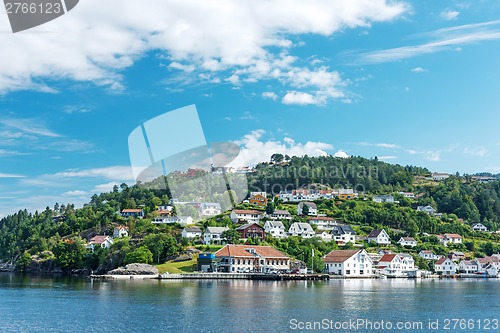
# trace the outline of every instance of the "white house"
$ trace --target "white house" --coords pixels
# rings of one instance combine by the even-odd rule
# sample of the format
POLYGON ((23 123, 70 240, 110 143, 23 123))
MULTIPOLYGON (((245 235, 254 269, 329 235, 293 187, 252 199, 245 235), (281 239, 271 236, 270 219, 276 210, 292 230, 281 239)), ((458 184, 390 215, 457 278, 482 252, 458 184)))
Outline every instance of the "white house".
POLYGON ((286 238, 287 236, 284 225, 282 222, 278 221, 266 221, 264 225, 264 231, 268 234, 272 235, 275 238, 286 238))
POLYGON ((437 273, 441 273, 443 275, 450 276, 455 275, 457 270, 458 270, 458 265, 450 259, 445 257, 442 257, 435 263, 434 268, 437 273))
POLYGON ((330 217, 322 216, 318 216, 316 217, 312 217, 307 219, 308 224, 315 224, 319 230, 332 230, 335 225, 338 225, 338 222, 334 219, 330 217))
POLYGON ((259 223, 261 216, 261 212, 257 210, 242 210, 234 209, 236 210, 232 210, 230 214, 230 218, 233 223, 259 223))
POLYGON ((205 202, 200 204, 199 210, 200 216, 212 216, 216 215, 221 214, 222 211, 220 203, 209 203, 205 202))
POLYGON ((421 211, 426 213, 430 215, 435 215, 437 211, 431 206, 427 205, 429 206, 419 206, 417 207, 417 211, 421 211))
POLYGON ((475 260, 463 260, 459 263, 459 267, 458 268, 460 273, 472 274, 480 271, 481 265, 475 260))
POLYGON ((450 174, 446 173, 433 173, 432 175, 432 179, 435 181, 441 181, 445 180, 450 177, 450 174))
POLYGON ((123 226, 122 225, 115 227, 113 233, 113 238, 129 237, 129 229, 127 226, 123 226))
POLYGON ((446 246, 450 243, 453 244, 461 244, 462 242, 462 238, 460 235, 456 234, 445 234, 443 235, 437 235, 439 242, 446 246))
POLYGON ((150 223, 157 224, 172 224, 177 223, 181 225, 185 225, 192 224, 194 223, 193 218, 190 216, 159 216, 161 217, 157 217, 150 223))
POLYGON ((204 239, 203 241, 205 245, 216 244, 221 244, 223 240, 221 236, 223 232, 229 230, 229 228, 225 227, 207 227, 204 234, 204 239))
POLYGON ((487 232, 488 230, 488 228, 480 223, 477 223, 473 225, 472 228, 475 231, 480 231, 487 232))
POLYGON ((303 238, 311 238, 315 236, 315 233, 310 224, 306 223, 294 222, 290 227, 288 233, 291 236, 299 236, 303 238))
POLYGON ((378 244, 383 245, 387 245, 391 243, 389 236, 383 228, 382 230, 374 229, 368 236, 368 241, 371 242, 375 242, 378 244))
POLYGON ((372 200, 375 202, 382 203, 394 203, 394 197, 391 195, 376 195, 378 196, 374 196, 372 200))
POLYGON ((417 241, 412 237, 401 237, 397 243, 401 245, 402 246, 408 246, 413 247, 417 246, 417 241))
POLYGON ((399 192, 399 194, 406 198, 413 199, 415 198, 415 194, 412 192, 399 192))
POLYGON ((229 244, 215 253, 215 257, 218 261, 217 266, 217 271, 222 272, 235 273, 258 272, 264 273, 268 272, 285 271, 290 268, 290 258, 283 253, 270 246, 238 245, 229 244))
POLYGON ((428 260, 437 260, 441 257, 440 256, 435 254, 430 250, 422 250, 417 254, 421 257, 428 260))
POLYGON ((188 238, 192 239, 194 238, 198 238, 202 236, 202 231, 200 228, 196 227, 185 227, 182 231, 181 235, 182 235, 183 238, 188 238))
POLYGON ((290 220, 292 219, 292 215, 286 210, 273 210, 275 211, 271 214, 268 214, 266 215, 269 219, 274 220, 290 220))
POLYGON ((350 243, 355 244, 355 232, 350 225, 338 225, 333 227, 331 234, 334 240, 339 244, 346 244, 350 242, 350 243))
POLYGON ((113 243, 113 239, 109 236, 94 236, 94 237, 90 239, 89 243, 86 246, 87 249, 91 249, 93 253, 95 248, 95 247, 108 248, 110 248, 113 243))
POLYGON ((321 231, 316 233, 315 237, 319 238, 324 241, 327 242, 328 242, 332 241, 333 237, 331 233, 329 233, 326 231, 321 231))
POLYGON ((141 209, 123 209, 121 212, 121 216, 126 218, 129 217, 136 217, 143 218, 144 216, 144 211, 141 209))
POLYGON ((368 277, 373 275, 373 264, 372 260, 366 252, 365 250, 333 250, 322 258, 326 265, 325 269, 329 274, 338 275, 346 277, 355 277, 366 276, 368 277))
POLYGON ((378 269, 380 273, 388 276, 397 277, 405 276, 411 271, 415 271, 414 260, 412 256, 408 254, 398 254, 392 253, 390 254, 384 254, 380 260, 378 264, 378 269))
POLYGON ((307 206, 309 210, 308 215, 310 216, 314 216, 318 214, 316 204, 312 202, 300 202, 297 206, 297 214, 299 215, 303 215, 304 206, 307 206))

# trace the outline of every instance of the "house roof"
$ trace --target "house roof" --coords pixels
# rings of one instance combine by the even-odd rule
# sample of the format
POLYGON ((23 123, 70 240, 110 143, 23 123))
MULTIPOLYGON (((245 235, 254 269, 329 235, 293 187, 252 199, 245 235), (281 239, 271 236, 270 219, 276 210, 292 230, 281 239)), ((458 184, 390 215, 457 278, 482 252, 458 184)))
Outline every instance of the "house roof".
POLYGON ((109 240, 109 236, 94 236, 94 237, 90 239, 90 243, 93 244, 100 244, 104 243, 108 238, 109 240))
POLYGON ((434 253, 430 250, 422 250, 419 252, 426 254, 432 254, 434 253))
POLYGON ((402 237, 400 238, 407 242, 416 242, 416 240, 412 237, 402 237))
POLYGON ((310 232, 313 232, 313 230, 310 224, 307 223, 295 222, 290 226, 290 230, 291 229, 294 227, 298 229, 303 230, 310 232))
POLYGON ((334 221, 336 220, 330 217, 323 216, 319 216, 317 217, 312 217, 307 219, 307 221, 315 220, 326 221, 334 221))
POLYGON ((290 258, 280 251, 270 246, 241 245, 228 244, 223 248, 214 253, 216 257, 248 257, 252 258, 256 257, 271 258, 281 258, 286 259, 290 258), (255 254, 250 253, 247 249, 253 249, 255 252, 255 254))
POLYGON ((378 229, 376 229, 372 231, 368 236, 368 238, 375 238, 379 236, 382 231, 384 231, 384 229, 380 230, 378 229))
POLYGON ((211 207, 215 207, 217 209, 221 209, 221 207, 220 203, 219 203, 204 202, 202 203, 201 204, 202 209, 205 208, 211 207))
POLYGON ((123 208, 122 213, 139 213, 143 211, 142 209, 124 209, 123 208))
POLYGON ((353 230, 351 226, 347 225, 336 225, 338 226, 333 226, 333 228, 331 232, 331 234, 335 235, 339 235, 350 234, 355 235, 355 231, 353 230))
POLYGON ((390 198, 394 199, 395 198, 391 195, 377 195, 372 198, 386 199, 390 199, 390 198))
POLYGON ((229 230, 229 228, 225 227, 207 227, 206 229, 206 233, 215 234, 221 234, 225 231, 229 230))
POLYGON ((200 232, 201 234, 202 230, 200 228, 196 227, 188 227, 183 229, 187 232, 200 232))
POLYGON ((334 250, 329 253, 323 257, 323 261, 326 263, 340 263, 344 262, 362 250, 334 250))
POLYGON ((380 260, 379 262, 392 262, 398 255, 394 253, 390 254, 384 254, 380 260))
POLYGON ((118 229, 118 230, 122 229, 126 229, 128 232, 129 228, 126 226, 121 225, 119 226, 118 226, 114 228, 115 230, 118 229))
POLYGON ((285 210, 275 210, 273 214, 271 215, 291 215, 289 211, 285 210))
POLYGON ((456 234, 445 234, 446 237, 451 238, 462 238, 460 235, 456 234))
POLYGON ((266 224, 267 224, 272 228, 284 228, 284 224, 280 221, 267 221, 266 224))
POLYGON ((435 264, 436 265, 440 265, 446 261, 447 260, 449 259, 445 257, 440 257, 442 258, 439 258, 435 264))
POLYGON ((311 202, 300 202, 299 205, 300 209, 301 208, 305 205, 306 205, 311 208, 316 209, 317 209, 317 207, 315 203, 311 202))
POLYGON ((232 211, 236 213, 237 214, 246 214, 257 215, 261 214, 261 211, 255 210, 240 210, 236 209, 232 211))
POLYGON ((499 261, 498 257, 492 256, 487 256, 489 257, 480 258, 476 258, 479 263, 483 265, 485 264, 497 262, 500 262, 500 259, 499 261))
POLYGON ((259 224, 255 223, 249 223, 242 225, 235 229, 238 230, 244 230, 250 227, 255 225, 256 226, 260 229, 263 229, 259 224))

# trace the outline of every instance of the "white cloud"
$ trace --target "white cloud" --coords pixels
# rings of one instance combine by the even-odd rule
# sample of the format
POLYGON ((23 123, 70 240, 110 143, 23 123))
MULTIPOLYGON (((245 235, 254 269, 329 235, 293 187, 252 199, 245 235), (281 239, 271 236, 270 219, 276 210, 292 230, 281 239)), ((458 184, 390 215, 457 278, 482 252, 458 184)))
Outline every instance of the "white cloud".
POLYGON ((299 105, 311 105, 315 104, 317 105, 321 105, 325 103, 325 99, 319 99, 315 96, 312 95, 308 93, 295 91, 289 91, 282 99, 282 103, 288 105, 296 104, 299 105))
POLYGON ((426 72, 427 70, 421 67, 415 67, 417 68, 413 68, 411 71, 411 72, 418 73, 426 72))
POLYGON ((401 146, 396 144, 386 143, 375 143, 363 142, 358 143, 363 146, 371 146, 383 148, 390 149, 397 149, 401 148, 401 146))
POLYGON ((169 68, 180 70, 187 72, 192 72, 196 69, 194 65, 188 65, 182 64, 178 62, 173 62, 168 65, 169 68))
POLYGON ((271 156, 275 153, 292 156, 302 156, 306 155, 311 156, 326 156, 327 154, 326 150, 330 150, 334 147, 328 143, 318 142, 313 142, 309 141, 303 144, 301 143, 297 143, 289 138, 284 138, 284 142, 272 140, 268 141, 261 140, 266 133, 264 130, 260 129, 251 132, 245 136, 240 140, 234 142, 242 147, 239 155, 231 164, 231 166, 252 166, 264 161, 269 161, 271 156))
POLYGON ((120 184, 116 182, 109 182, 107 183, 96 185, 92 191, 94 193, 103 193, 112 191, 113 187, 116 186, 120 186, 120 184))
POLYGON ((55 138, 60 137, 60 135, 50 130, 41 123, 41 121, 34 119, 22 119, 8 118, 0 119, 0 123, 8 128, 13 129, 19 130, 25 134, 29 134, 46 137, 55 138))
POLYGON ((262 95, 262 97, 266 99, 270 99, 274 101, 276 101, 278 99, 278 95, 276 93, 272 92, 263 92, 262 95))
POLYGON ((112 167, 97 168, 81 170, 77 169, 72 169, 60 172, 53 175, 54 178, 95 178, 97 177, 112 180, 125 182, 134 180, 132 171, 132 167, 128 166, 110 166, 112 167))
POLYGON ((29 153, 27 153, 16 151, 10 150, 0 149, 0 157, 10 156, 14 156, 29 155, 29 153))
POLYGON ((464 149, 464 153, 472 156, 479 157, 483 157, 488 155, 488 151, 486 148, 482 147, 476 147, 470 148, 472 147, 467 147, 464 149))
MULTIPOLYGON (((370 27, 373 22, 391 21, 408 12, 409 7, 405 2, 396 0, 361 0, 339 1, 312 0, 308 1, 295 0, 242 1, 172 0, 159 1, 153 0, 120 0, 120 15, 116 15, 116 0, 95 1, 83 1, 68 14, 30 31, 36 33, 10 34, 0 34, 2 49, 0 56, 0 93, 17 90, 33 89, 49 92, 55 92, 43 82, 47 79, 66 79, 88 82, 118 90, 123 88, 121 70, 131 66, 140 58, 152 50, 163 52, 170 62, 171 67, 189 71, 193 69, 209 72, 271 65, 272 69, 280 67, 270 49, 286 50, 293 46, 287 35, 314 34, 328 36, 345 29, 360 27, 370 27), (57 33, 41 34, 37 31, 49 31, 57 33)), ((7 17, 4 13, 0 18, 0 26, 6 31, 9 27, 7 17)))
POLYGON ((27 176, 25 176, 16 174, 0 173, 0 178, 23 178, 27 176))
POLYGON ((78 196, 84 196, 88 194, 88 192, 80 190, 74 190, 72 191, 68 191, 63 194, 65 196, 71 196, 69 197, 78 196))
POLYGON ((333 157, 344 158, 349 158, 349 156, 345 151, 341 150, 337 151, 333 156, 333 157))
POLYGON ((91 111, 93 109, 89 107, 84 105, 67 105, 63 108, 63 112, 64 112, 68 114, 83 113, 87 113, 91 111))
POLYGON ((450 10, 446 10, 440 13, 440 17, 445 20, 453 20, 457 19, 460 13, 461 12, 450 10))
POLYGON ((424 157, 426 160, 433 161, 440 161, 441 159, 441 152, 439 151, 425 151, 424 153, 424 157))
POLYGON ((442 29, 432 32, 427 36, 434 38, 434 41, 424 43, 416 45, 399 47, 395 48, 370 52, 357 55, 353 62, 361 64, 372 64, 399 61, 401 60, 445 50, 455 48, 460 45, 464 45, 476 42, 497 40, 500 39, 500 21, 492 21, 482 23, 465 25, 442 29))
POLYGON ((397 156, 393 156, 389 155, 390 156, 379 156, 378 159, 381 160, 388 160, 395 159, 399 158, 397 156))

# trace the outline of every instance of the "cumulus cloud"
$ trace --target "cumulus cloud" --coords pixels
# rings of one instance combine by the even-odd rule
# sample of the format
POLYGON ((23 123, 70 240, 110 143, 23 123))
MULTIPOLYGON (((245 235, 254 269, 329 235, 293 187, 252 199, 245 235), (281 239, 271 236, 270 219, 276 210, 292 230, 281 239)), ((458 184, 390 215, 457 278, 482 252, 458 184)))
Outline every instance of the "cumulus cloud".
POLYGON ((457 19, 460 13, 461 12, 450 10, 446 10, 440 13, 440 17, 445 20, 453 20, 457 19))
POLYGON ((296 104, 297 105, 321 105, 325 103, 325 99, 323 98, 318 98, 317 96, 313 96, 313 95, 305 92, 293 91, 289 91, 282 99, 282 103, 288 105, 296 104))
POLYGON ((263 92, 262 95, 262 97, 266 99, 270 99, 274 101, 276 101, 278 99, 278 95, 276 93, 272 92, 263 92))
MULTIPOLYGON (((353 0, 349 1, 299 0, 242 1, 172 0, 159 1, 153 0, 120 0, 120 14, 116 15, 116 1, 110 0, 83 1, 67 15, 36 28, 31 32, 44 31, 56 32, 47 34, 31 33, 0 35, 2 50, 0 57, 0 93, 24 89, 54 92, 47 84, 52 79, 65 79, 88 82, 108 87, 113 90, 123 89, 122 70, 133 65, 139 58, 152 51, 163 53, 164 59, 168 59, 170 68, 188 72, 195 68, 200 71, 211 72, 226 70, 234 71, 243 69, 253 71, 249 76, 255 80, 259 78, 259 73, 267 73, 264 77, 269 79, 275 75, 287 77, 273 71, 288 68, 294 59, 288 56, 276 56, 271 49, 285 51, 294 46, 289 35, 314 34, 329 36, 343 29, 362 27, 370 27, 371 23, 394 20, 409 11, 409 7, 405 2, 396 0, 353 0)), ((0 15, 0 25, 5 31, 10 27, 4 11, 0 15)), ((228 76, 235 82, 237 73, 232 73, 228 76)))
POLYGON ((69 197, 78 196, 83 196, 89 194, 85 191, 79 190, 74 190, 72 191, 68 191, 63 194, 65 196, 71 196, 69 197))
POLYGON ((344 158, 349 158, 349 156, 345 151, 341 150, 337 151, 333 156, 333 157, 344 158))
POLYGON ((326 151, 333 149, 333 146, 327 143, 309 141, 305 143, 296 143, 292 138, 284 138, 283 141, 273 140, 266 141, 262 139, 266 133, 263 129, 253 131, 239 140, 234 142, 242 147, 240 154, 231 164, 231 166, 252 166, 264 161, 269 161, 271 156, 276 153, 292 156, 302 156, 306 155, 311 156, 324 156, 328 155, 326 151))
POLYGON ((415 67, 417 68, 413 68, 411 71, 411 72, 418 73, 426 72, 427 70, 421 67, 415 67))
POLYGON ((473 156, 478 157, 482 157, 487 156, 488 152, 488 151, 486 148, 482 147, 467 147, 464 149, 464 153, 473 156))

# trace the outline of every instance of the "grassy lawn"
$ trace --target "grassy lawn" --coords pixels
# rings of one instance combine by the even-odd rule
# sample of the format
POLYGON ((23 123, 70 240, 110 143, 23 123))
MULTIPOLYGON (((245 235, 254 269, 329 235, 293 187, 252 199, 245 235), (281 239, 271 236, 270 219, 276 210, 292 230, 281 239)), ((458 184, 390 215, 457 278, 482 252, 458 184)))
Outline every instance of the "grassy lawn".
POLYGON ((224 247, 226 245, 196 245, 195 248, 205 252, 211 252, 211 253, 215 252, 220 249, 224 247))
POLYGON ((197 263, 197 259, 193 259, 188 261, 176 262, 170 261, 163 264, 157 265, 155 266, 158 270, 160 274, 167 272, 170 273, 191 273, 193 272, 195 268, 197 263))

